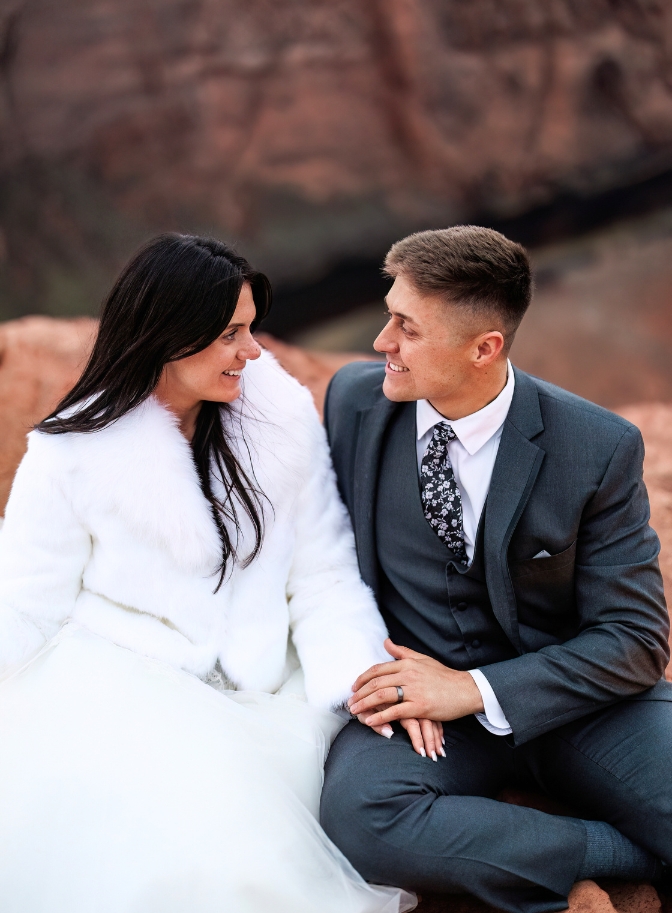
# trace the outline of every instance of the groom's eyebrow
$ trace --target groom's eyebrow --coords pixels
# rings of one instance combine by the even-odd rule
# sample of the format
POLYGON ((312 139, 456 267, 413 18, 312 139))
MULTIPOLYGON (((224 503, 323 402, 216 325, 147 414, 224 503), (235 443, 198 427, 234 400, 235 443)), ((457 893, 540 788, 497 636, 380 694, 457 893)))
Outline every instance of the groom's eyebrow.
POLYGON ((387 297, 385 297, 384 302, 387 308, 388 312, 394 316, 408 322, 415 323, 417 322, 413 318, 402 313, 391 309, 388 302, 387 297))

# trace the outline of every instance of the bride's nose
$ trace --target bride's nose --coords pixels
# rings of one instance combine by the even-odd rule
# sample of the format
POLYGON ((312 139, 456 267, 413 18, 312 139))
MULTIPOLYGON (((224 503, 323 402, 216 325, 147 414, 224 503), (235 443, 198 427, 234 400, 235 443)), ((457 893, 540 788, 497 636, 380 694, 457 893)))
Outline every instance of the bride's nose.
POLYGON ((240 357, 246 360, 255 360, 260 357, 261 351, 261 347, 253 337, 250 337, 244 348, 240 353, 240 357))

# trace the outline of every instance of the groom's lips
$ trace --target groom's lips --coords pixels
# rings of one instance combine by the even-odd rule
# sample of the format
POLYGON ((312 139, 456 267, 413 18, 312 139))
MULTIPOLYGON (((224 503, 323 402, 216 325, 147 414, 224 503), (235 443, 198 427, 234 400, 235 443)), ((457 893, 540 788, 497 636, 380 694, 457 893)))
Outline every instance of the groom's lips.
POLYGON ((387 360, 386 365, 386 373, 392 376, 398 376, 404 373, 409 373, 409 369, 404 366, 398 365, 387 360))

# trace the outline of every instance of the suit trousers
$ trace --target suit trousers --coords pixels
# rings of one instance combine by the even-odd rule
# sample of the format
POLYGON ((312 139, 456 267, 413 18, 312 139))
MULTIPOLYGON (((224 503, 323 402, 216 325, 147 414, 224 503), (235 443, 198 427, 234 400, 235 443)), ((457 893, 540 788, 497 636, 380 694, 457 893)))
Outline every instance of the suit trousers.
POLYGON ((327 761, 320 817, 325 831, 368 881, 439 893, 471 893, 494 906, 517 913, 537 913, 567 909, 567 897, 585 856, 586 832, 580 818, 608 821, 631 840, 672 864, 672 703, 659 701, 622 701, 516 747, 511 738, 492 735, 473 716, 444 724, 446 758, 424 759, 415 753, 404 730, 394 723, 395 735, 388 741, 357 721, 351 721, 337 737, 327 761), (551 814, 495 800, 504 786, 532 787, 572 808, 577 817, 551 814))

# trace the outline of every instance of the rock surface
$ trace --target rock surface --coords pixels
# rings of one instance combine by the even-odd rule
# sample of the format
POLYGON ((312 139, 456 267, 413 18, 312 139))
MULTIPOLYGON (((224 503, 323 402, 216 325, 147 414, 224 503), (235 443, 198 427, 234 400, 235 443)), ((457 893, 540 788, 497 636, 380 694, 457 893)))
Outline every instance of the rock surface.
POLYGON ((71 388, 81 372, 96 332, 96 322, 85 318, 69 321, 38 317, 31 317, 0 325, 0 516, 3 512, 16 468, 25 451, 27 433, 33 425, 50 413, 65 393, 71 388))
MULTIPOLYGON (((672 404, 652 403, 625 407, 617 411, 640 428, 644 438, 646 450, 645 461, 645 477, 651 504, 651 524, 660 537, 661 543, 660 566, 664 577, 668 606, 672 606, 672 404)), ((672 681, 672 662, 667 671, 667 678, 672 681)))
POLYGON ((581 192, 616 186, 668 168, 672 136, 672 6, 649 0, 470 0, 142 0, 4 0, 0 10, 0 217, 5 278, 0 287, 6 306, 72 313, 73 301, 93 308, 95 295, 141 236, 158 228, 201 228, 237 238, 275 278, 308 275, 333 258, 384 250, 391 240, 417 226, 465 219, 482 210, 508 216, 572 190, 581 192))
MULTIPOLYGON (((587 880, 576 883, 569 895, 569 913, 661 913, 661 901, 653 887, 648 884, 627 883, 613 881, 609 882, 605 881, 599 885, 593 881, 587 880)), ((426 895, 422 897, 418 907, 419 913, 495 913, 496 908, 467 895, 455 895, 444 897, 426 895)))
MULTIPOLYGON (((4 509, 12 479, 25 448, 25 436, 30 427, 51 411, 79 374, 87 358, 96 330, 95 321, 86 319, 68 320, 33 317, 0 325, 0 515, 4 509)), ((645 476, 651 499, 653 527, 658 531, 662 543, 661 564, 668 593, 672 593, 672 404, 653 403, 626 407, 618 411, 642 430, 646 445, 645 476)), ((570 913, 661 913, 661 900, 651 885, 614 882, 597 883, 586 881, 576 884, 570 896, 570 913)), ((327 384, 338 367, 363 356, 357 354, 312 352, 260 334, 261 340, 286 368, 311 389, 317 405, 321 409, 327 384)), ((467 895, 443 897, 426 895, 420 900, 419 913, 495 913, 494 908, 467 895)), ((530 806, 550 813, 563 814, 571 811, 540 795, 509 788, 498 797, 501 801, 530 806)), ((672 900, 664 897, 662 913, 672 913, 672 900)))
MULTIPOLYGON (((511 355, 515 365, 608 408, 639 402, 672 402, 672 361, 669 340, 672 336, 672 207, 665 207, 644 217, 626 219, 579 237, 533 248, 530 252, 536 280, 534 299, 516 335, 511 355)), ((382 300, 297 331, 289 341, 314 350, 371 352, 372 342, 386 322, 382 300)))
MULTIPOLYGON (((96 322, 88 319, 62 320, 40 317, 30 317, 0 325, 0 513, 2 515, 13 476, 25 448, 25 435, 32 425, 49 413, 76 379, 86 360, 95 334, 96 322)), ((652 523, 660 538, 662 547, 660 560, 667 593, 672 593, 672 404, 650 403, 624 407, 618 411, 642 430, 646 446, 645 477, 651 501, 652 523)), ((259 334, 260 341, 275 354, 281 364, 312 391, 317 407, 321 412, 327 386, 334 373, 346 363, 366 357, 356 353, 327 353, 309 350, 281 342, 265 334, 259 334)), ((667 673, 672 677, 672 664, 667 673)))

